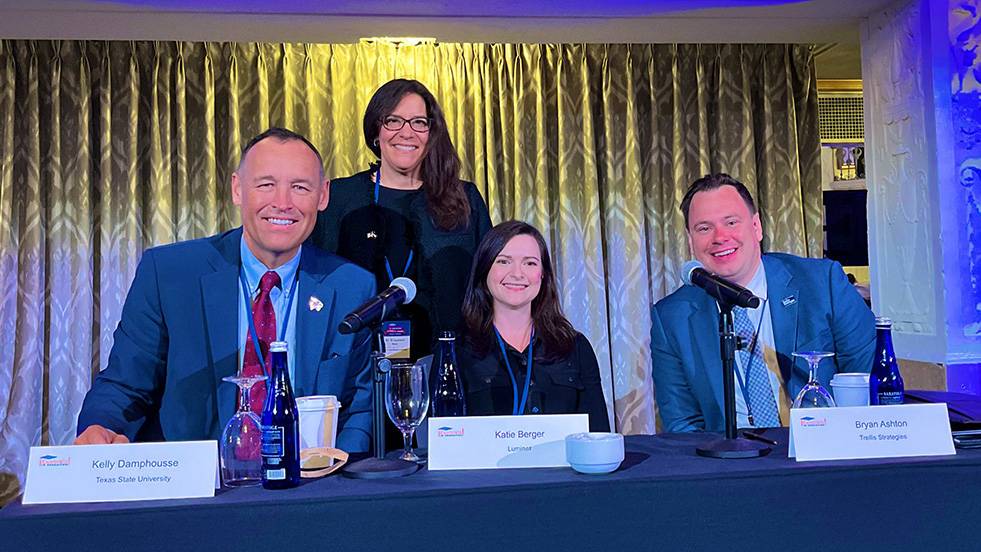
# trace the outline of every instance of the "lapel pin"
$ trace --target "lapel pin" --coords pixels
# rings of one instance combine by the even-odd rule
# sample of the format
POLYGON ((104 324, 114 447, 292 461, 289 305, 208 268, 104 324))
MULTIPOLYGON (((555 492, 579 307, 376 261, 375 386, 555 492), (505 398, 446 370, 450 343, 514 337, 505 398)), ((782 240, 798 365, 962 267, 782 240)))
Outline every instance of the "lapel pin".
POLYGON ((308 303, 309 310, 319 312, 321 311, 324 305, 320 299, 314 296, 310 296, 308 303))
POLYGON ((377 235, 375 231, 369 231, 366 235, 366 239, 376 239, 377 237, 377 235))
POLYGON ((797 300, 795 296, 791 295, 792 296, 785 297, 782 301, 782 305, 785 307, 795 304, 797 300))

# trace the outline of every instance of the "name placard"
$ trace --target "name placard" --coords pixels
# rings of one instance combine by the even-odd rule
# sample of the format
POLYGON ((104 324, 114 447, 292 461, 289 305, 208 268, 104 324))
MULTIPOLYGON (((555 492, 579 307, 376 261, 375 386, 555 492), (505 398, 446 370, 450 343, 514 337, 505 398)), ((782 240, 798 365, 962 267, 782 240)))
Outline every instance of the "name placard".
POLYGON ((185 498, 214 497, 218 462, 216 441, 174 442, 32 447, 30 451, 23 504, 123 501, 185 498))
POLYGON ((791 458, 796 454, 797 461, 833 460, 946 455, 955 454, 946 405, 941 403, 925 404, 798 409, 791 409, 791 458))
POLYGON ((588 414, 563 414, 559 415, 440 417, 430 418, 428 428, 428 443, 429 447, 428 470, 449 470, 550 467, 567 466, 564 438, 569 435, 588 431, 588 414))

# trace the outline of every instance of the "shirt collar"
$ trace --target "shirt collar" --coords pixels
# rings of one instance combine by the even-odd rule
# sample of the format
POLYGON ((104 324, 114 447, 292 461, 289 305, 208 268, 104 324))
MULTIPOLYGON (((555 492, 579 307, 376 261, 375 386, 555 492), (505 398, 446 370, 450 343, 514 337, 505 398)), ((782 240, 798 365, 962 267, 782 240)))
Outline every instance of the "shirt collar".
MULTIPOLYGON (((545 349, 544 341, 537 332, 532 336, 531 345, 533 348, 533 357, 536 361, 547 357, 547 352, 545 349)), ((523 351, 519 351, 514 347, 502 339, 508 354, 519 358, 523 358, 527 356, 527 348, 523 351)), ((496 346, 497 351, 500 352, 500 347, 496 346)))
MULTIPOLYGON (((765 300, 767 296, 767 285, 765 273, 764 264, 761 259, 757 270, 753 277, 745 287, 755 295, 760 298, 765 300)), ((757 308, 762 308, 763 304, 762 305, 757 308)))
MULTIPOLYGON (((258 288, 261 277, 269 270, 252 252, 248 247, 243 237, 240 242, 241 265, 247 282, 252 293, 255 293, 258 288)), ((302 246, 301 245, 294 257, 274 270, 280 277, 282 289, 287 290, 292 285, 292 281, 296 274, 298 268, 302 246)))

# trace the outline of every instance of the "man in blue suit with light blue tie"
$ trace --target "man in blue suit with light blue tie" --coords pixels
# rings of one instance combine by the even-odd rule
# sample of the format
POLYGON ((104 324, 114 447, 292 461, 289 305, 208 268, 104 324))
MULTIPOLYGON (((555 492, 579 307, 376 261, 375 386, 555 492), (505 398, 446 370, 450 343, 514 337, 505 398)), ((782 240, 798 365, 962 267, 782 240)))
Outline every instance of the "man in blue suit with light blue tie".
MULTIPOLYGON (((735 395, 738 427, 775 427, 789 424, 789 407, 808 378, 807 364, 791 356, 794 351, 815 350, 835 352, 835 358, 823 361, 817 378, 827 389, 835 372, 869 372, 874 355, 875 339, 874 317, 837 262, 776 253, 761 254, 762 227, 755 204, 745 185, 721 172, 693 182, 681 203, 692 254, 708 270, 753 292, 764 300, 758 309, 734 309, 735 328, 746 346, 736 353, 735 395)), ((652 311, 651 343, 655 394, 663 429, 669 432, 724 430, 723 388, 719 333, 719 309, 714 299, 700 288, 687 284, 656 303, 652 311)))
POLYGON ((368 451, 371 427, 371 381, 368 344, 364 334, 340 335, 336 328, 345 315, 375 294, 374 276, 354 264, 304 243, 313 229, 317 215, 328 203, 329 190, 319 152, 305 137, 285 129, 272 128, 250 140, 230 184, 234 203, 240 207, 242 227, 218 235, 149 249, 143 254, 127 297, 107 365, 88 392, 79 415, 77 444, 170 440, 217 439, 236 408, 237 388, 221 379, 259 364, 257 350, 268 360, 268 339, 289 342, 289 369, 296 396, 332 394, 340 400, 337 447, 350 452, 368 451), (260 333, 272 339, 250 338, 249 320, 254 316, 261 318, 260 333))

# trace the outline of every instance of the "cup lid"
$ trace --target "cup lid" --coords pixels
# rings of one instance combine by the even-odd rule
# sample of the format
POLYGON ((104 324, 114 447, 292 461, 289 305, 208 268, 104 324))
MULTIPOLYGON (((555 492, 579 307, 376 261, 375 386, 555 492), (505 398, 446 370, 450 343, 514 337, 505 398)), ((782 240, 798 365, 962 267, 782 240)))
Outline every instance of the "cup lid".
POLYGON ((830 384, 841 387, 867 387, 869 383, 869 374, 857 372, 851 373, 838 373, 833 376, 830 384))
POLYGON ((297 408, 304 411, 315 410, 326 410, 330 408, 340 409, 340 404, 335 395, 317 395, 315 396, 306 396, 296 398, 297 408))

